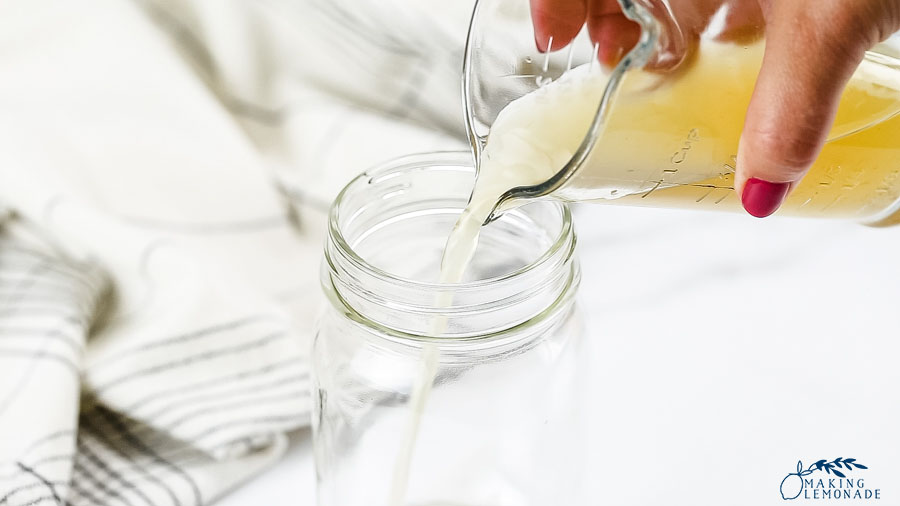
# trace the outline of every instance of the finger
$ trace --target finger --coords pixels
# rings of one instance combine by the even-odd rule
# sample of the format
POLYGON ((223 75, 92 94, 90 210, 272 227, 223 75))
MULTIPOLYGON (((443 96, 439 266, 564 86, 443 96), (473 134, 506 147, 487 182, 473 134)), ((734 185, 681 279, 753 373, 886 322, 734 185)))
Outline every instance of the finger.
MULTIPOLYGON (((805 2, 773 2, 767 17, 766 50, 748 110, 739 146, 735 186, 745 208, 751 214, 759 217, 768 216, 777 210, 792 187, 799 181, 815 160, 823 145, 836 113, 842 91, 870 45, 864 27, 835 21, 841 19, 835 9, 803 9, 805 2)), ((826 0, 835 6, 839 0, 826 0)))
POLYGON ((659 2, 650 2, 645 5, 651 14, 660 24, 660 34, 655 52, 647 63, 646 68, 657 71, 666 71, 675 69, 685 64, 694 55, 700 36, 706 29, 711 19, 724 0, 671 0, 667 3, 659 2))
POLYGON ((738 43, 750 43, 762 36, 765 24, 761 5, 755 0, 731 0, 724 3, 721 8, 724 12, 724 22, 718 32, 709 35, 717 40, 738 43))
POLYGON ((587 25, 590 38, 597 46, 598 50, 597 58, 604 64, 611 67, 618 63, 625 54, 637 43, 641 30, 639 25, 625 17, 616 0, 589 0, 587 8, 587 25))
POLYGON ((585 21, 587 12, 586 0, 530 0, 531 11, 535 34, 535 42, 539 52, 546 52, 550 50, 557 50, 567 46, 577 35, 585 21))

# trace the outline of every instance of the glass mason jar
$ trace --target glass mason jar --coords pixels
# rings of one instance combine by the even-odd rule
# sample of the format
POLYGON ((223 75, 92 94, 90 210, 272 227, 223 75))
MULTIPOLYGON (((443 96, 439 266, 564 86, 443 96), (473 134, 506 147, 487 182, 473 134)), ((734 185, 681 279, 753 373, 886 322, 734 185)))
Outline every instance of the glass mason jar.
POLYGON ((411 505, 512 506, 578 504, 585 434, 579 427, 585 368, 581 326, 574 299, 581 278, 574 254, 575 238, 568 207, 549 200, 518 208, 485 228, 467 278, 455 286, 436 283, 444 243, 471 190, 475 176, 470 153, 432 153, 401 158, 356 177, 340 194, 331 209, 322 274, 323 287, 329 302, 320 320, 314 344, 314 445, 319 506, 390 506, 411 505), (446 293, 453 293, 452 304, 436 303, 446 293), (446 330, 433 336, 436 318, 446 330))

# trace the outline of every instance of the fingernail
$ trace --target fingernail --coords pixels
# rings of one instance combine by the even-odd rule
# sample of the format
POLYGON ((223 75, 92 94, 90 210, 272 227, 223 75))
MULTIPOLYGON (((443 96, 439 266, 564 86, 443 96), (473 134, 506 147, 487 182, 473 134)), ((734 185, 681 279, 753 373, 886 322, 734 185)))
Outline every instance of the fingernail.
POLYGON ((786 197, 791 184, 790 182, 778 183, 774 183, 755 178, 750 178, 745 184, 741 198, 743 206, 748 213, 759 218, 766 217, 774 213, 781 205, 786 197))
POLYGON ((535 45, 539 53, 543 53, 542 54, 546 52, 546 45, 541 43, 537 34, 536 32, 534 36, 535 45))

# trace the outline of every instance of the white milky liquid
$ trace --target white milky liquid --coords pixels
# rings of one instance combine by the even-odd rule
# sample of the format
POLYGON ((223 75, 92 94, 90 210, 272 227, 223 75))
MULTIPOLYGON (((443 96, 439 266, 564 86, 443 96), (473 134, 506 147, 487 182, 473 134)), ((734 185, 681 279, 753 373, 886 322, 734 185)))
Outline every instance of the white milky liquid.
POLYGON ((406 427, 403 432, 398 455, 395 462, 388 502, 388 506, 403 506, 409 479, 409 474, 419 431, 427 400, 436 376, 439 360, 439 352, 437 346, 426 344, 422 351, 421 367, 412 389, 409 404, 409 419, 406 427))

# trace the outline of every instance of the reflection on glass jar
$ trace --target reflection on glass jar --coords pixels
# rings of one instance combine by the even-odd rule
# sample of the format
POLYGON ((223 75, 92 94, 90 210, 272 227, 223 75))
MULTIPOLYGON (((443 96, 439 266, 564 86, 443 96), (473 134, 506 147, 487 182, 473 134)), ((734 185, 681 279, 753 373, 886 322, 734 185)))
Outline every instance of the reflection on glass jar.
POLYGON ((585 444, 580 409, 585 383, 583 335, 574 300, 580 273, 573 252, 575 240, 568 208, 556 202, 539 202, 511 211, 485 229, 466 280, 456 285, 436 284, 443 245, 472 188, 474 174, 469 153, 433 153, 402 158, 358 177, 345 188, 332 207, 321 281, 330 302, 321 319, 314 347, 314 434, 319 506, 439 505, 476 506, 580 505, 580 480, 585 444), (447 292, 454 294, 450 306, 436 303, 447 292), (440 336, 430 335, 433 328, 446 328, 440 336))

